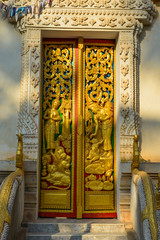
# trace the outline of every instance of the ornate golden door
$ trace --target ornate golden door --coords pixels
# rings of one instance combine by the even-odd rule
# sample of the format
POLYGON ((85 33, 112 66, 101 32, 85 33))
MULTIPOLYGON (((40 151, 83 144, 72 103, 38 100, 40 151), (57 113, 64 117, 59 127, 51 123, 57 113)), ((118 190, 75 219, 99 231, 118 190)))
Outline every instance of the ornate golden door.
POLYGON ((40 176, 40 189, 39 216, 44 217, 56 217, 61 216, 77 218, 103 218, 116 217, 116 202, 115 159, 115 126, 114 105, 115 101, 114 92, 115 87, 114 82, 114 41, 83 40, 81 37, 79 40, 44 39, 43 44, 43 62, 41 122, 41 143, 40 176))

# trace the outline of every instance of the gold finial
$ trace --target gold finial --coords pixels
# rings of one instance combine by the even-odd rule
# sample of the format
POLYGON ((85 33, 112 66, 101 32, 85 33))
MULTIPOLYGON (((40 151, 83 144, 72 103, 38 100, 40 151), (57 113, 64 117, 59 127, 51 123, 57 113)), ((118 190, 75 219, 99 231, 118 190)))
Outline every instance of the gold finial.
POLYGON ((135 134, 134 138, 133 149, 133 161, 131 167, 132 173, 134 169, 138 169, 139 167, 139 147, 138 140, 139 140, 137 135, 135 134))
POLYGON ((84 41, 82 37, 81 37, 79 38, 78 39, 78 47, 81 51, 82 50, 84 46, 83 41, 84 41))
POLYGON ((22 170, 23 166, 23 142, 21 133, 19 133, 18 136, 18 143, 16 155, 16 166, 17 168, 21 168, 22 170))

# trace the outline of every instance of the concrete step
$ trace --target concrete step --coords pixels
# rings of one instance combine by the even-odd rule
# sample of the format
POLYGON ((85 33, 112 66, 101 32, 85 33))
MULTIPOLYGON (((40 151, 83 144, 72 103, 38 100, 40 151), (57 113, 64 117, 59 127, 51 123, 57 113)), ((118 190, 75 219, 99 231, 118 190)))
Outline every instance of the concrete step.
POLYGON ((53 240, 51 239, 60 240, 115 240, 127 240, 127 232, 126 232, 124 224, 119 221, 120 220, 112 219, 58 219, 39 219, 34 223, 29 223, 28 226, 28 231, 26 235, 26 240, 53 240))
POLYGON ((66 233, 73 233, 71 234, 77 233, 75 234, 82 233, 88 233, 86 232, 95 233, 124 233, 125 231, 125 229, 124 224, 120 223, 113 223, 109 224, 101 223, 29 223, 28 226, 28 232, 31 233, 59 233, 57 232, 66 233))
POLYGON ((128 239, 126 234, 118 233, 92 233, 74 234, 67 234, 58 233, 51 235, 52 234, 42 233, 27 233, 26 238, 26 240, 61 240, 126 240, 128 239))

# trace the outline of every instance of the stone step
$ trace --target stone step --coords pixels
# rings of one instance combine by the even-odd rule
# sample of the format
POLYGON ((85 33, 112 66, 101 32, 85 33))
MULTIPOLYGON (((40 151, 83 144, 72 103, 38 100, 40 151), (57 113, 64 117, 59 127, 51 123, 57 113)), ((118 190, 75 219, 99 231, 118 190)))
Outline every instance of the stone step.
POLYGON ((31 233, 53 233, 51 234, 60 232, 61 233, 73 233, 71 234, 78 233, 120 233, 124 233, 125 231, 125 229, 124 224, 120 223, 96 223, 29 223, 28 226, 28 232, 31 233))
POLYGON ((52 234, 42 233, 27 233, 26 238, 26 240, 61 240, 126 240, 128 239, 126 235, 127 234, 117 233, 93 233, 75 234, 65 234, 59 233, 51 235, 52 234))

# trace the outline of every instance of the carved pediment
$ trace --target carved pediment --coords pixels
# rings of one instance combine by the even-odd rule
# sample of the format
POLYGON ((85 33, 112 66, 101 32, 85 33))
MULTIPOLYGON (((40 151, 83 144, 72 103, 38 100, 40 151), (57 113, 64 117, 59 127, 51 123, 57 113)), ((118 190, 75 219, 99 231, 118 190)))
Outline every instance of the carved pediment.
MULTIPOLYGON (((148 0, 89 0, 78 0, 80 1, 72 0, 56 0, 51 2, 50 6, 46 5, 45 7, 38 16, 38 10, 40 6, 39 0, 34 6, 34 14, 28 13, 26 17, 24 13, 20 17, 19 15, 18 27, 21 31, 25 31, 25 27, 43 27, 48 28, 52 27, 57 28, 62 28, 72 29, 77 27, 80 28, 88 28, 123 29, 134 29, 139 23, 148 24, 152 23, 152 20, 156 13, 155 7, 152 1, 148 0)), ((18 0, 20 1, 15 1, 14 5, 18 7, 25 6, 31 6, 33 12, 33 3, 30 1, 26 1, 18 0)), ((15 21, 14 18, 10 18, 10 21, 15 21)), ((5 3, 7 4, 7 0, 5 3)))

